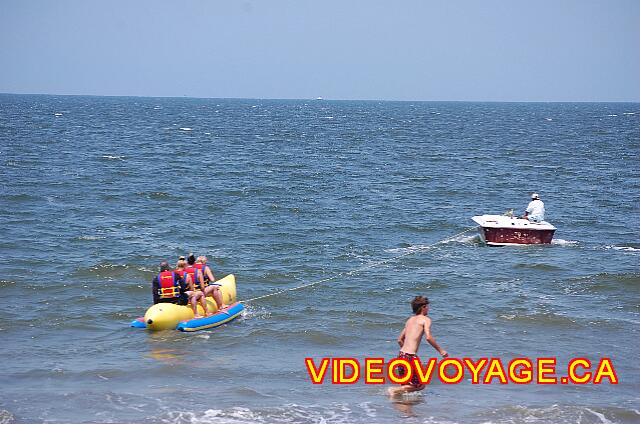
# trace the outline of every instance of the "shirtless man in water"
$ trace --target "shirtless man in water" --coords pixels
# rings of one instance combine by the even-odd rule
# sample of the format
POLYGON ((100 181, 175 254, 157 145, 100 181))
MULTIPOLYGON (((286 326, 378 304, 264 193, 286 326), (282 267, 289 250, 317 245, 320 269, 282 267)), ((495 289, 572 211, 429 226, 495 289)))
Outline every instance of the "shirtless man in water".
MULTIPOLYGON (((427 316, 429 309, 429 302, 428 298, 421 296, 416 296, 411 303, 412 309, 415 315, 408 319, 397 341, 400 347, 398 358, 405 359, 411 363, 413 368, 413 359, 417 358, 417 354, 423 333, 426 340, 444 358, 448 357, 448 353, 437 344, 431 332, 431 320, 427 316)), ((393 387, 388 389, 389 395, 396 396, 409 392, 418 391, 423 389, 424 385, 420 383, 416 370, 412 369, 413 373, 412 377, 406 384, 399 387, 393 387)), ((399 368, 402 374, 398 373, 399 378, 404 376, 404 368, 399 368)))

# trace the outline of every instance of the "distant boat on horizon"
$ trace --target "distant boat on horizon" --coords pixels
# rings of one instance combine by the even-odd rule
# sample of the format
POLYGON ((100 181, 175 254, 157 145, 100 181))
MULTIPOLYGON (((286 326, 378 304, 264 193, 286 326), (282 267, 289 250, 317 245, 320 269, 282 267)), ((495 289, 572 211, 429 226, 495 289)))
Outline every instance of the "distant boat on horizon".
POLYGON ((317 97, 316 100, 323 100, 323 97, 317 97))

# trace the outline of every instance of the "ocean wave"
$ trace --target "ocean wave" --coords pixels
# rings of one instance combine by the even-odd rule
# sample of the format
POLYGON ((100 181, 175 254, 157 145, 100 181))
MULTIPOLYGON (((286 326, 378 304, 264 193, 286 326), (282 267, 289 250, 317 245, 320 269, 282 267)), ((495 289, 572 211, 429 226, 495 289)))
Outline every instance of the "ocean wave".
POLYGON ((433 227, 428 225, 424 225, 409 223, 399 223, 395 224, 391 227, 400 231, 404 231, 410 233, 417 233, 419 234, 424 233, 428 233, 433 231, 433 227))
POLYGON ((547 313, 515 314, 502 314, 497 317, 506 320, 516 322, 521 322, 534 323, 540 326, 563 327, 575 327, 580 325, 577 321, 567 316, 558 314, 551 312, 545 312, 547 313))
POLYGON ((637 422, 640 418, 640 413, 634 409, 628 409, 617 407, 607 407, 554 404, 546 407, 535 407, 519 405, 510 406, 499 408, 494 410, 479 414, 479 416, 492 422, 509 424, 512 423, 547 423, 551 422, 558 423, 593 423, 612 424, 615 422, 637 422))
POLYGON ((0 409, 0 424, 11 424, 16 423, 16 419, 15 416, 8 411, 3 409, 0 409))
POLYGON ((284 284, 293 282, 298 281, 298 273, 296 272, 267 271, 263 275, 259 277, 259 282, 268 284, 275 283, 284 284))
POLYGON ((366 422, 377 417, 377 406, 371 403, 354 404, 333 404, 328 406, 287 404, 279 407, 248 408, 244 407, 235 407, 224 409, 209 409, 202 412, 183 411, 169 412, 159 418, 160 422, 176 424, 232 424, 255 423, 272 423, 276 424, 283 423, 324 423, 329 422, 339 424, 343 423, 366 422))
POLYGON ((594 274, 573 278, 566 280, 566 284, 568 284, 572 287, 582 287, 584 290, 596 292, 601 291, 612 291, 634 289, 640 288, 640 273, 623 273, 619 274, 603 272, 603 273, 594 274))
POLYGON ((275 329, 268 327, 264 327, 260 328, 256 328, 248 335, 253 338, 259 337, 263 337, 274 340, 281 340, 286 343, 290 343, 293 340, 297 340, 297 343, 309 342, 324 346, 339 346, 343 344, 344 340, 340 337, 318 329, 309 329, 289 330, 275 329))
POLYGON ((23 193, 19 193, 21 194, 9 194, 1 195, 0 198, 2 198, 6 201, 18 202, 29 201, 39 200, 43 198, 44 197, 23 193))
POLYGON ((106 161, 125 161, 126 159, 126 157, 125 156, 115 155, 102 155, 101 158, 102 159, 106 161))
POLYGON ((82 235, 74 238, 74 240, 83 241, 93 241, 105 239, 107 238, 105 236, 89 235, 82 235))
POLYGON ((121 280, 127 279, 132 280, 148 279, 152 271, 139 264, 116 264, 107 262, 87 267, 79 267, 70 275, 74 278, 82 280, 92 278, 103 279, 111 281, 116 279, 121 280))
POLYGON ((563 270, 564 268, 557 266, 549 264, 539 263, 520 263, 513 265, 513 268, 520 269, 529 269, 543 271, 554 271, 563 270))
POLYGON ((1 281, 0 279, 0 288, 15 286, 16 284, 16 282, 8 280, 6 280, 2 279, 1 281))
POLYGON ((153 191, 151 192, 142 191, 134 193, 138 196, 141 196, 151 200, 179 200, 179 198, 173 194, 161 191, 153 191))
POLYGON ((628 246, 618 246, 609 245, 605 246, 605 249, 610 249, 628 252, 640 252, 640 248, 636 247, 628 246))

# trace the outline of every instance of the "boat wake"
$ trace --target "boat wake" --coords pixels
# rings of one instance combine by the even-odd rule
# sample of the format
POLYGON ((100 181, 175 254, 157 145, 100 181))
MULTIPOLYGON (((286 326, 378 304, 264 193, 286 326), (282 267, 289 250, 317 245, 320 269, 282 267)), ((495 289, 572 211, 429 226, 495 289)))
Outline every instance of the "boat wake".
POLYGON ((385 250, 385 252, 390 253, 395 253, 400 254, 414 252, 431 249, 437 246, 455 243, 458 244, 475 245, 483 243, 479 234, 475 234, 473 235, 461 235, 457 237, 445 239, 435 243, 426 245, 419 244, 406 247, 389 249, 385 250))
POLYGON ((481 236, 479 234, 475 234, 473 235, 464 235, 454 238, 445 240, 439 244, 461 243, 470 245, 481 244, 482 242, 481 236))
POLYGON ((640 252, 640 248, 628 246, 618 246, 608 245, 604 247, 606 248, 604 249, 609 249, 627 252, 640 252))
POLYGON ((551 242, 552 245, 563 246, 576 246, 580 243, 577 241, 566 240, 560 239, 553 239, 551 242))
POLYGON ((271 311, 267 308, 257 306, 253 304, 246 304, 244 309, 241 314, 241 319, 269 319, 271 316, 271 311))

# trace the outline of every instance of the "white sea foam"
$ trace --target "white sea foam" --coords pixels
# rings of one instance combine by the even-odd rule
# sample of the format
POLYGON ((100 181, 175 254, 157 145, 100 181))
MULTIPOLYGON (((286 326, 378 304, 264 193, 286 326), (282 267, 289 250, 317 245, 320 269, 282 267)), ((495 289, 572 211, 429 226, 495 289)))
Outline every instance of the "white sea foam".
POLYGON ((467 235, 461 236, 448 240, 444 241, 447 243, 454 242, 464 243, 467 244, 471 244, 479 242, 481 238, 479 234, 475 234, 473 235, 467 235))
POLYGON ((107 237, 102 236, 88 235, 83 235, 78 237, 78 240, 88 240, 88 241, 105 239, 107 237))
POLYGON ((605 424, 612 424, 613 422, 607 419, 604 415, 604 414, 591 410, 593 409, 585 408, 585 410, 591 413, 597 417, 600 421, 601 422, 605 424))
POLYGON ((200 413, 196 413, 188 411, 170 412, 163 422, 178 423, 207 424, 211 423, 222 424, 231 423, 235 424, 246 423, 289 423, 293 422, 338 423, 349 423, 358 421, 365 416, 371 419, 377 417, 375 408, 369 403, 361 403, 354 409, 345 404, 335 404, 326 407, 318 406, 302 406, 294 404, 289 404, 277 407, 254 409, 243 407, 235 407, 227 409, 209 409, 200 413))
POLYGON ((55 113, 54 116, 63 116, 63 114, 61 113, 55 113))
POLYGON ((114 160, 124 161, 125 159, 125 157, 117 155, 116 156, 110 155, 103 155, 102 157, 103 159, 114 160))
POLYGON ((566 246, 575 246, 579 244, 579 242, 577 241, 566 240, 560 239, 553 239, 552 242, 553 245, 566 246))
POLYGON ((456 237, 450 238, 445 239, 438 242, 437 244, 462 243, 465 244, 474 244, 480 242, 481 238, 479 234, 463 234, 456 237))
POLYGON ((198 333, 197 335, 193 336, 193 337, 202 339, 207 340, 210 338, 210 334, 204 333, 198 333))
POLYGON ((615 114, 609 114, 606 116, 611 117, 616 117, 619 115, 615 114))
POLYGON ((271 317, 271 311, 265 308, 253 305, 245 305, 245 309, 242 311, 241 315, 242 319, 267 319, 271 317))
POLYGON ((628 246, 618 246, 609 245, 605 246, 606 249, 610 249, 622 251, 635 252, 640 251, 640 249, 628 246))
POLYGON ((624 112, 623 115, 635 115, 635 112, 624 112))
POLYGON ((0 424, 11 424, 16 422, 14 417, 9 411, 2 409, 0 409, 0 424))
POLYGON ((430 247, 427 245, 414 245, 416 246, 411 246, 402 248, 398 248, 386 249, 385 252, 390 253, 400 253, 398 254, 406 253, 423 250, 427 249, 430 247))
POLYGON ((548 121, 553 121, 553 119, 551 118, 544 118, 548 121))
POLYGON ((183 131, 192 131, 192 128, 186 127, 180 127, 179 129, 183 131))

